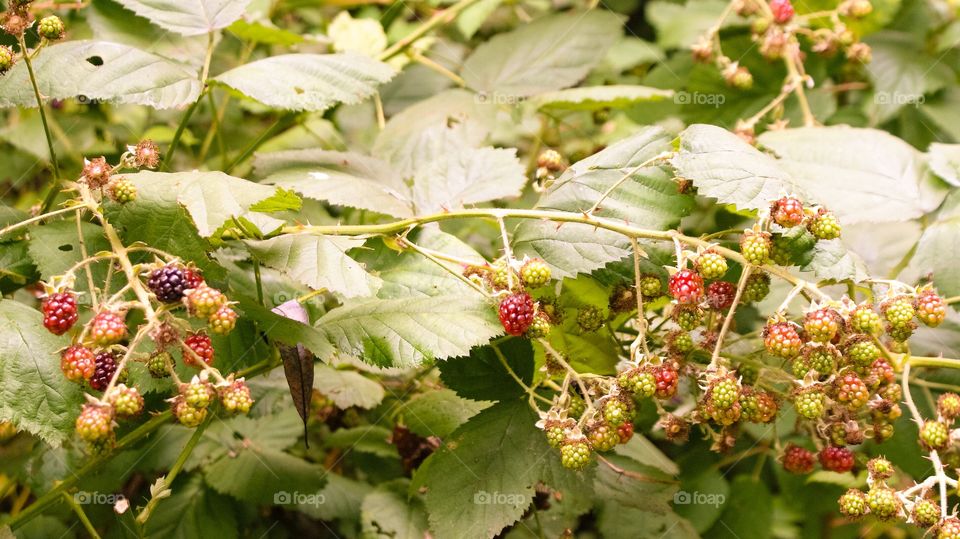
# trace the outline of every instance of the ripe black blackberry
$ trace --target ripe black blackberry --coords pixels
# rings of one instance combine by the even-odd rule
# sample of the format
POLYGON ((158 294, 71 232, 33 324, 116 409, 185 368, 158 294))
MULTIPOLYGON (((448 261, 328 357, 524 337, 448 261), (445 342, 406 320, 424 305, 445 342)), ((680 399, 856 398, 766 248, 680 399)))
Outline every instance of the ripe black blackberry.
POLYGON ((117 368, 117 361, 116 356, 113 352, 107 351, 101 351, 96 354, 95 359, 95 367, 94 372, 89 381, 90 386, 95 390, 102 391, 106 389, 117 368))
POLYGON ((149 288, 156 296, 158 300, 163 303, 175 303, 182 299, 184 290, 188 288, 182 267, 175 265, 167 265, 155 270, 151 273, 147 284, 149 288))

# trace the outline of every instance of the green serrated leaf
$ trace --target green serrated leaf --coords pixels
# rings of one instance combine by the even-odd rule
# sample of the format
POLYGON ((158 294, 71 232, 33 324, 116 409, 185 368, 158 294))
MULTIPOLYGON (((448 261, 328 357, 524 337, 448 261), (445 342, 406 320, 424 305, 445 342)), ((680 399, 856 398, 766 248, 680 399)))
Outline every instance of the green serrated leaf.
POLYGON ((314 382, 313 387, 332 400, 338 408, 345 409, 355 407, 370 409, 378 405, 384 399, 385 391, 381 385, 357 372, 335 369, 319 363, 315 368, 314 382))
POLYGON ((837 214, 843 223, 904 221, 917 217, 923 213, 918 184, 921 179, 921 155, 905 142, 883 131, 842 126, 827 127, 811 127, 764 132, 759 138, 759 142, 777 154, 779 166, 791 176, 801 192, 809 195, 810 201, 822 204, 837 214))
POLYGON ((262 230, 268 231, 282 225, 282 221, 251 210, 251 206, 261 201, 268 200, 277 195, 278 189, 233 177, 218 171, 200 172, 165 173, 145 171, 124 176, 136 186, 138 193, 137 203, 142 200, 154 203, 169 203, 172 199, 185 207, 192 217, 199 233, 204 237, 211 237, 226 223, 232 223, 232 218, 245 218, 262 230))
MULTIPOLYGON (((29 250, 31 259, 36 263, 43 279, 48 280, 55 276, 60 275, 84 258, 80 248, 76 222, 70 219, 48 223, 44 226, 34 227, 31 231, 31 237, 29 250)), ((84 240, 88 256, 101 251, 110 251, 110 245, 99 226, 84 221, 82 225, 84 240)), ((103 283, 106 273, 106 264, 93 264, 94 283, 103 283)), ((75 289, 90 293, 82 270, 76 273, 75 289)))
POLYGON ((459 396, 474 400, 505 400, 518 397, 524 394, 524 389, 513 380, 503 363, 505 361, 512 371, 529 387, 532 380, 534 367, 533 350, 529 340, 522 339, 511 339, 498 344, 475 348, 468 356, 449 359, 439 365, 441 379, 445 385, 455 391, 459 396))
POLYGON ((425 461, 417 471, 411 489, 426 487, 425 503, 432 531, 439 537, 486 538, 494 536, 521 517, 531 502, 537 482, 549 475, 553 484, 560 482, 558 475, 577 477, 573 472, 554 469, 558 462, 557 452, 547 444, 544 436, 534 425, 537 418, 523 399, 500 403, 477 414, 455 432, 451 440, 425 461))
POLYGON ((0 320, 7 329, 0 337, 0 383, 0 421, 12 421, 17 428, 35 434, 51 445, 58 446, 73 433, 74 423, 83 401, 81 387, 66 380, 59 368, 59 350, 69 344, 68 338, 52 336, 42 325, 42 313, 14 300, 4 299, 0 301, 0 320))
POLYGON ((855 282, 860 282, 870 277, 865 264, 857 254, 849 250, 839 239, 825 241, 818 241, 813 250, 810 262, 801 267, 805 271, 813 271, 818 279, 845 280, 849 279, 855 282))
POLYGON ((185 37, 158 27, 145 18, 138 16, 123 7, 114 0, 93 0, 86 13, 88 22, 97 40, 128 45, 143 51, 149 52, 173 61, 185 64, 196 70, 202 67, 208 40, 207 36, 185 37))
POLYGON ((430 132, 441 137, 439 142, 427 145, 428 149, 421 158, 425 163, 418 167, 413 179, 412 196, 417 213, 424 214, 448 210, 460 209, 466 206, 497 199, 518 197, 526 183, 525 171, 516 156, 516 149, 474 148, 465 147, 446 137, 437 129, 430 132))
POLYGON ((731 482, 730 489, 730 499, 726 501, 726 506, 717 523, 705 534, 710 537, 737 539, 744 537, 763 539, 771 536, 772 510, 773 498, 765 484, 746 475, 736 476, 731 482))
POLYGON ((664 48, 688 48, 709 29, 719 21, 723 22, 727 25, 731 24, 734 19, 724 21, 721 16, 726 6, 725 2, 718 0, 702 0, 694 2, 678 3, 663 1, 650 2, 646 7, 647 17, 657 32, 657 44, 664 48))
MULTIPOLYGON (((49 99, 80 99, 85 102, 108 101, 120 104, 136 104, 161 109, 179 107, 196 101, 201 89, 201 85, 194 72, 184 66, 130 46, 114 43, 80 40, 51 45, 32 61, 41 94, 49 99)), ((37 107, 36 101, 25 62, 20 62, 0 80, 0 107, 37 107)))
POLYGON ((468 353, 472 347, 486 342, 503 332, 493 307, 485 298, 475 293, 467 296, 443 296, 384 300, 378 299, 349 300, 341 307, 332 310, 318 320, 315 325, 336 347, 340 354, 360 358, 369 363, 379 366, 409 366, 468 353))
MULTIPOLYGON (((419 296, 430 296, 464 294, 472 294, 477 293, 451 272, 463 272, 462 267, 458 264, 444 262, 445 269, 418 253, 407 251, 399 253, 379 239, 367 241, 364 248, 355 252, 355 259, 376 273, 383 283, 377 295, 381 298, 386 299, 419 296)), ((485 260, 471 247, 455 236, 444 232, 437 228, 422 228, 410 235, 409 239, 419 246, 452 255, 479 265, 485 264, 485 260)))
POLYGON ((416 396, 406 403, 400 411, 409 429, 421 437, 435 436, 441 438, 446 438, 470 418, 490 405, 486 403, 460 398, 455 392, 448 389, 442 389, 433 391, 416 396))
POLYGON ((223 456, 205 468, 204 476, 207 484, 220 493, 229 495, 240 500, 258 504, 286 504, 285 498, 288 494, 291 501, 296 502, 295 498, 305 493, 314 493, 321 487, 326 470, 321 466, 283 452, 270 449, 260 449, 253 445, 223 456))
POLYGON ((323 111, 338 103, 357 104, 374 93, 377 86, 390 80, 395 73, 389 66, 366 56, 352 53, 326 55, 308 54, 293 54, 273 56, 237 67, 218 76, 214 80, 268 106, 295 111, 323 111))
POLYGON ((422 500, 419 496, 410 498, 407 494, 409 480, 399 479, 391 482, 378 485, 376 489, 365 497, 362 503, 360 519, 365 539, 421 539, 429 535, 428 523, 422 500))
POLYGON ((874 96, 871 109, 877 125, 894 117, 901 108, 908 106, 914 106, 925 101, 925 94, 934 92, 953 82, 955 76, 947 63, 942 62, 942 55, 927 55, 927 45, 924 40, 903 32, 885 31, 869 36, 865 41, 871 48, 872 60, 865 66, 873 82, 874 96))
POLYGON ((300 193, 304 196, 338 205, 369 210, 401 218, 412 217, 412 205, 408 188, 386 163, 376 158, 353 153, 306 149, 257 154, 254 161, 256 173, 265 177, 265 181, 300 193))
MULTIPOLYGON (((662 230, 676 226, 693 205, 692 197, 678 193, 672 174, 657 164, 639 167, 670 150, 670 138, 661 128, 648 128, 572 165, 543 195, 537 205, 539 209, 584 212, 601 202, 595 215, 624 221, 632 225, 662 230), (613 186, 617 187, 604 198, 604 194, 613 186)), ((541 221, 524 221, 518 226, 513 239, 514 248, 518 255, 539 256, 552 266, 555 277, 568 277, 580 273, 588 273, 629 254, 629 241, 620 234, 577 223, 557 224, 541 221)))
POLYGON ((250 0, 116 0, 123 6, 159 26, 185 36, 192 36, 206 34, 228 26, 242 16, 250 0))
POLYGON ((719 127, 699 124, 688 127, 680 136, 679 154, 671 161, 679 176, 692 181, 700 195, 715 198, 721 203, 732 204, 739 208, 756 210, 768 208, 771 201, 787 193, 800 193, 792 179, 779 165, 775 159, 761 152, 732 133, 719 127))
POLYGON ((622 19, 610 12, 594 10, 585 13, 579 12, 549 15, 523 25, 510 32, 498 34, 478 47, 464 63, 462 74, 469 88, 492 96, 524 97, 572 86, 585 77, 603 58, 607 50, 621 35, 622 19))
POLYGON ((249 207, 249 211, 269 213, 271 212, 294 211, 299 211, 302 206, 302 201, 298 195, 293 191, 280 188, 273 195, 254 204, 249 207))
POLYGON ((380 279, 367 273, 362 265, 351 258, 345 252, 362 244, 363 240, 333 236, 299 235, 285 235, 265 240, 248 240, 244 241, 252 254, 266 266, 274 268, 290 278, 315 290, 326 289, 347 297, 364 297, 374 295, 381 285, 380 279))

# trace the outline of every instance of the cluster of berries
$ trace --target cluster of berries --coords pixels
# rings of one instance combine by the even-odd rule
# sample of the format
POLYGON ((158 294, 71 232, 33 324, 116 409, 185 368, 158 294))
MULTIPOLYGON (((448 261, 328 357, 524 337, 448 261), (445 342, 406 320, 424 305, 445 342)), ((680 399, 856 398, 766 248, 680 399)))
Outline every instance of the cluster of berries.
POLYGON ((128 146, 127 151, 121 157, 119 165, 113 166, 103 156, 84 160, 84 164, 79 181, 89 186, 91 190, 108 195, 112 201, 122 204, 136 200, 137 194, 136 186, 128 179, 114 174, 124 168, 143 168, 154 169, 160 164, 160 152, 156 144, 150 140, 143 140, 135 146, 128 146))
MULTIPOLYGON (((780 60, 789 57, 791 61, 799 62, 802 58, 800 37, 804 39, 812 52, 823 57, 832 57, 842 49, 850 64, 870 63, 871 51, 869 45, 860 41, 855 33, 847 27, 846 21, 856 20, 868 16, 874 10, 870 0, 843 0, 836 9, 832 27, 809 27, 809 21, 797 17, 791 0, 738 0, 735 6, 737 14, 750 21, 751 35, 761 55, 768 61, 780 60)), ((695 61, 716 65, 729 86, 743 90, 751 89, 754 78, 747 68, 723 54, 717 45, 716 32, 721 28, 719 24, 708 33, 702 35, 692 47, 692 54, 695 61)))
MULTIPOLYGON (((15 38, 21 38, 28 29, 34 24, 35 20, 29 5, 32 0, 12 0, 7 3, 7 8, 0 16, 0 27, 5 32, 15 38)), ((55 15, 49 15, 39 20, 36 29, 38 35, 44 42, 61 40, 65 33, 65 28, 61 19, 55 15)), ((3 44, 0 48, 0 75, 7 73, 14 65, 16 61, 15 51, 10 47, 3 44)))
MULTIPOLYGON (((127 378, 126 361, 134 352, 125 346, 128 336, 125 307, 102 306, 73 338, 73 343, 61 352, 61 369, 68 380, 86 385, 92 390, 104 393, 101 398, 89 397, 76 423, 77 433, 95 449, 112 446, 114 418, 128 418, 138 415, 143 410, 143 399, 136 387, 126 387, 127 378)), ((210 338, 204 331, 190 332, 186 322, 171 315, 171 309, 182 303, 190 315, 206 320, 211 333, 227 334, 235 327, 237 315, 222 292, 208 286, 197 269, 191 266, 174 262, 156 266, 147 276, 145 285, 162 309, 159 316, 168 318, 150 329, 149 335, 156 347, 156 352, 145 360, 149 371, 155 377, 167 377, 173 372, 174 360, 168 349, 179 347, 184 364, 207 369, 214 361, 214 350, 210 338)), ((202 421, 210 401, 195 396, 200 393, 218 395, 227 412, 247 413, 253 401, 243 380, 226 379, 216 388, 203 380, 180 385, 180 396, 171 400, 175 416, 185 425, 195 425, 202 421), (208 386, 210 391, 206 392, 196 388, 208 386)), ((76 293, 68 287, 52 288, 42 302, 43 324, 53 334, 62 335, 70 331, 79 318, 76 293)))
POLYGON ((930 496, 932 488, 924 483, 899 491, 888 486, 890 478, 894 476, 895 470, 892 464, 883 457, 870 460, 867 464, 869 489, 865 492, 855 488, 850 489, 840 496, 838 503, 841 513, 849 518, 856 519, 869 515, 881 520, 901 519, 927 530, 931 535, 940 539, 955 539, 960 536, 960 520, 953 516, 945 516, 939 503, 930 496))
MULTIPOLYGON (((527 258, 521 261, 509 261, 503 258, 492 265, 480 266, 469 266, 464 269, 464 276, 476 284, 493 293, 499 298, 498 313, 500 321, 507 334, 515 336, 526 336, 530 338, 540 338, 549 335, 552 326, 558 322, 558 311, 551 305, 535 300, 529 291, 545 287, 551 280, 551 269, 541 258, 527 258)), ((585 316, 585 323, 594 323, 585 316)))

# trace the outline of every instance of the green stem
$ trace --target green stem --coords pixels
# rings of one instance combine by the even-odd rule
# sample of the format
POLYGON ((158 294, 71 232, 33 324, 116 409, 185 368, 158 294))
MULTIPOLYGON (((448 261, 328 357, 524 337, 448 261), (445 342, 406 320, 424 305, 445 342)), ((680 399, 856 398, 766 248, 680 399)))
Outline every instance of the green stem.
POLYGON ((908 363, 914 367, 936 367, 960 369, 960 360, 951 358, 914 356, 909 356, 908 363))
POLYGON ((254 273, 256 284, 258 301, 261 306, 265 306, 262 282, 260 263, 257 258, 253 258, 253 265, 254 273))
MULTIPOLYGON (((204 422, 195 429, 191 437, 183 448, 174 464, 166 475, 163 480, 164 486, 168 489, 174 482, 177 476, 182 469, 194 449, 202 437, 204 430, 210 422, 209 420, 204 422)), ((154 495, 144 508, 138 515, 136 519, 139 524, 143 526, 149 518, 156 506, 163 497, 154 495)))
POLYGON ((47 213, 53 205, 59 192, 60 176, 58 161, 55 151, 51 131, 48 124, 43 99, 40 92, 37 80, 33 67, 32 60, 28 52, 24 37, 20 35, 19 42, 22 56, 26 65, 39 112, 50 156, 52 169, 54 176, 53 182, 50 189, 43 202, 40 213, 47 213))
POLYGON ((76 501, 73 496, 66 492, 62 492, 62 496, 66 502, 76 514, 92 539, 100 539, 100 536, 94 527, 81 506, 76 501))
POLYGON ((8 226, 0 230, 0 237, 1 237, 13 231, 25 227, 29 225, 49 218, 55 216, 71 212, 82 212, 85 208, 81 206, 71 206, 42 214, 8 226))
MULTIPOLYGON (((388 235, 402 232, 413 227, 430 223, 469 218, 512 219, 527 219, 587 224, 595 227, 617 232, 629 238, 642 238, 661 241, 677 241, 689 245, 713 248, 718 253, 745 266, 749 264, 739 252, 698 238, 684 235, 675 230, 664 231, 639 228, 614 219, 586 215, 582 213, 546 210, 484 208, 477 208, 438 213, 395 221, 390 223, 363 225, 295 225, 283 227, 281 234, 304 234, 354 236, 363 235, 388 235)), ((764 265, 759 268, 792 284, 799 285, 814 295, 822 299, 830 299, 815 284, 798 278, 785 269, 774 265, 764 265)), ((223 237, 229 239, 243 239, 242 231, 234 230, 225 231, 223 237)))
POLYGON ((479 1, 480 0, 461 0, 446 9, 438 11, 429 19, 412 32, 401 39, 378 56, 381 61, 385 61, 400 53, 416 41, 431 31, 438 27, 453 21, 461 12, 479 1))
POLYGON ((163 159, 161 166, 161 170, 168 170, 178 147, 182 135, 191 117, 202 101, 203 95, 202 93, 195 102, 191 104, 184 114, 175 132, 168 149, 163 159))

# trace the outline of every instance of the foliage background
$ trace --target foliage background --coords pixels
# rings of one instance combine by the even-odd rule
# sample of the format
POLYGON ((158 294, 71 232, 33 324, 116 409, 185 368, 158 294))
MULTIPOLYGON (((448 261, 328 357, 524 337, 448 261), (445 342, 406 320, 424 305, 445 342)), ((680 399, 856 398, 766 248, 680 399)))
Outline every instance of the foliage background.
MULTIPOLYGON (((756 83, 748 91, 730 89, 715 68, 693 63, 688 48, 720 18, 727 4, 718 0, 604 1, 596 8, 567 1, 375 2, 93 0, 86 5, 43 3, 65 19, 69 39, 44 50, 35 60, 63 178, 76 178, 86 156, 117 156, 143 137, 158 141, 176 178, 146 172, 128 175, 140 192, 136 203, 105 206, 126 243, 140 241, 190 260, 240 303, 242 330, 215 343, 229 370, 247 370, 257 403, 251 416, 213 421, 142 533, 152 537, 249 536, 418 537, 558 536, 568 527, 581 537, 849 537, 884 534, 888 524, 849 525, 836 515, 835 498, 865 478, 819 472, 809 479, 787 476, 774 460, 771 436, 789 439, 794 418, 787 412, 774 429, 752 427, 729 454, 715 455, 700 436, 674 447, 653 429, 657 411, 643 409, 636 438, 609 458, 630 475, 602 465, 579 475, 564 471, 538 429, 524 394, 487 343, 500 333, 493 308, 440 268, 384 238, 269 235, 281 225, 368 225, 472 206, 580 211, 591 206, 610 179, 679 142, 682 153, 670 164, 699 190, 697 197, 675 193, 669 169, 646 170, 608 201, 602 215, 660 231, 680 225, 689 236, 742 226, 747 216, 786 189, 811 195, 840 214, 845 237, 799 265, 816 279, 857 280, 868 274, 912 282, 930 273, 944 296, 959 295, 957 202, 960 164, 960 28, 954 3, 919 0, 880 0, 856 29, 874 51, 868 66, 808 54, 805 67, 818 83, 807 94, 820 127, 804 128, 794 95, 775 111, 790 127, 758 135, 776 159, 751 149, 725 130, 755 113, 780 93, 786 69, 757 56, 745 20, 729 17, 721 30, 726 51, 751 69, 756 83), (319 358, 312 386, 334 403, 314 403, 307 445, 281 369, 275 369, 275 343, 305 343, 319 358), (571 164, 607 149, 567 172, 572 187, 540 197, 528 179, 545 147, 557 148, 571 164), (312 325, 285 322, 267 309, 315 290, 326 291, 305 302, 312 325), (411 451, 387 442, 398 422, 418 436, 411 451), (719 503, 683 503, 676 493, 708 493, 719 503), (253 261, 262 277, 262 302, 257 296, 253 261), (426 27, 429 31, 411 45, 404 37, 426 27), (540 483, 562 492, 561 498, 543 493, 540 483), (430 18, 445 7, 456 19, 430 18)), ((3 335, 0 341, 0 416, 22 432, 0 445, 0 512, 12 516, 64 478, 81 477, 70 493, 121 494, 138 506, 149 497, 149 485, 173 465, 192 432, 158 418, 146 436, 126 426, 129 444, 95 465, 69 440, 83 392, 61 379, 55 354, 66 342, 43 333, 30 284, 62 272, 79 258, 75 225, 69 220, 38 225, 0 245, 3 335)), ((565 309, 606 302, 611 290, 633 274, 627 240, 585 225, 511 221, 514 252, 545 257, 563 282, 565 309)), ((49 151, 22 62, 0 80, 4 225, 21 221, 50 188, 49 151)), ((500 256, 500 232, 491 220, 460 220, 419 228, 410 236, 418 245, 477 262, 500 256)), ((619 351, 611 339, 583 337, 567 326, 553 338, 583 372, 614 373, 619 351)), ((68 504, 56 503, 15 530, 18 537, 85 536, 68 504)), ((916 478, 928 474, 912 425, 903 417, 893 440, 865 452, 884 454, 916 478)), ((500 338, 495 345, 525 385, 542 377, 543 350, 523 340, 500 338)), ((957 356, 957 318, 952 313, 947 329, 919 333, 913 345, 917 354, 957 356)), ((83 507, 104 537, 137 535, 131 518, 95 501, 83 507)), ((782 287, 768 303, 740 311, 737 330, 747 333, 787 290, 782 287)), ((167 388, 134 369, 131 373, 157 411, 167 388)), ((96 226, 87 222, 82 229, 90 252, 109 247, 96 226)), ((943 369, 923 372, 928 383, 960 384, 956 373, 943 369)), ((670 264, 670 250, 650 245, 651 267, 670 264)), ((929 413, 930 387, 917 385, 914 398, 929 413)), ((818 0, 796 3, 799 14, 833 6, 818 0)))

